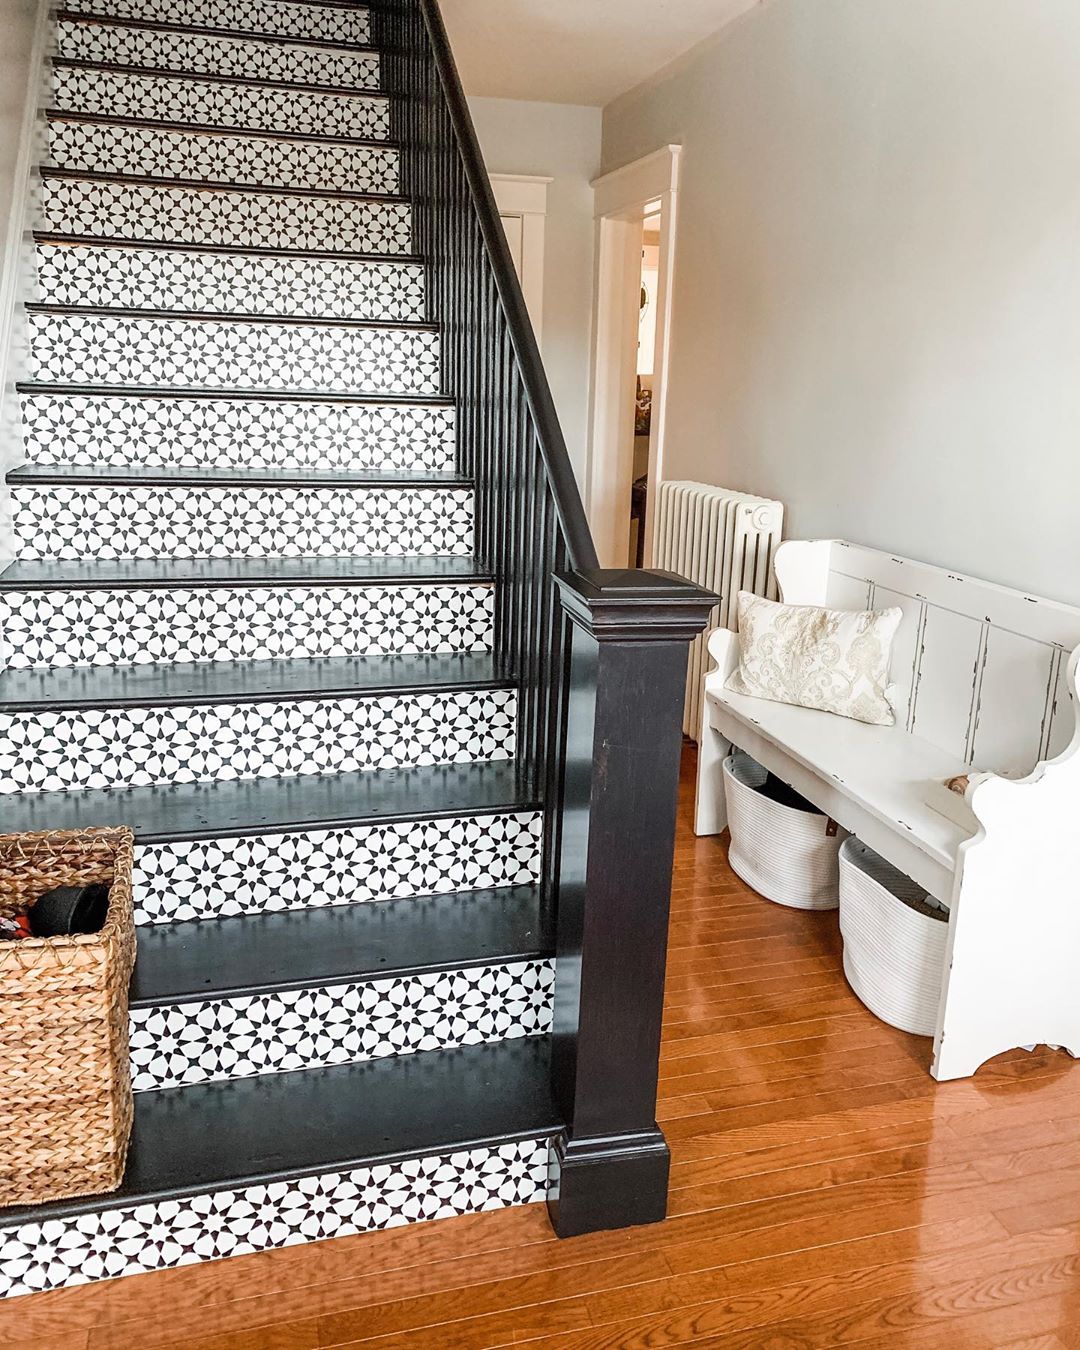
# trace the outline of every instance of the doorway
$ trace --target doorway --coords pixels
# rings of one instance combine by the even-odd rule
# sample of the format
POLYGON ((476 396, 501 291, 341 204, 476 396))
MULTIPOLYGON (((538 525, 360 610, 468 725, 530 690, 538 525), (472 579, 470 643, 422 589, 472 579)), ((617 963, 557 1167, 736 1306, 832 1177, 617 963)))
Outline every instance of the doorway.
POLYGON ((497 207, 538 344, 542 347, 545 256, 545 232, 548 188, 554 179, 546 176, 493 173, 489 175, 497 207))
POLYGON ((634 430, 628 546, 628 562, 631 567, 645 567, 645 546, 650 507, 655 503, 649 492, 649 468, 652 410, 654 391, 659 249, 662 218, 658 211, 644 218, 641 244, 640 301, 634 406, 634 430))
POLYGON ((649 509, 663 476, 665 419, 671 300, 676 238, 679 146, 668 147, 594 180, 597 250, 587 508, 602 567, 650 566, 652 556, 652 514, 649 509))

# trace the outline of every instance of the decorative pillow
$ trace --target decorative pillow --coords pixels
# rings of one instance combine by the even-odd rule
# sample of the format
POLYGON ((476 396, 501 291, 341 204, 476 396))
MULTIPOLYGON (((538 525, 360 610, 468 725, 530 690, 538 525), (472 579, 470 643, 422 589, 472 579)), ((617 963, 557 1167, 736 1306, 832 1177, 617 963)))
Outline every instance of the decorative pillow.
POLYGON ((889 667, 893 641, 902 617, 902 609, 849 611, 781 604, 741 591, 738 600, 741 659, 738 669, 729 677, 726 687, 736 693, 822 710, 874 725, 893 725, 896 719, 889 698, 889 667))

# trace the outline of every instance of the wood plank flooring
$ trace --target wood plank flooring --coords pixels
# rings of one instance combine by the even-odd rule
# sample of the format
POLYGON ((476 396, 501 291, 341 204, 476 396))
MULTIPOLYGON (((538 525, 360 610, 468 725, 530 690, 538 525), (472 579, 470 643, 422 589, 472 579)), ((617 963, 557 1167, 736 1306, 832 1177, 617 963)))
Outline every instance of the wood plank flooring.
POLYGON ((1052 1051, 1003 1055, 969 1081, 937 1086, 926 1073, 930 1043, 885 1028, 858 1003, 842 978, 836 916, 788 911, 758 898, 729 873, 722 840, 695 840, 691 828, 693 755, 686 757, 676 866, 660 1113, 674 1153, 670 1217, 663 1225, 563 1242, 553 1239, 541 1206, 402 1229, 15 1300, 0 1308, 0 1344, 10 1350, 392 1350, 458 1350, 527 1345, 558 1350, 615 1350, 676 1345, 892 1350, 1080 1350, 1080 1064, 1052 1051))

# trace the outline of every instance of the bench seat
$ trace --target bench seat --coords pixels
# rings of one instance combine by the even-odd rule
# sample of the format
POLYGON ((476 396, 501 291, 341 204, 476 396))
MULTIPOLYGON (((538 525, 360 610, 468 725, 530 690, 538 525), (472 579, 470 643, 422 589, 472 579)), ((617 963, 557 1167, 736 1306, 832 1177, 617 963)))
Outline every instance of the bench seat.
POLYGON ((966 764, 930 743, 909 735, 905 728, 870 726, 824 712, 777 703, 720 689, 708 702, 710 725, 878 852, 889 854, 896 865, 937 899, 948 903, 960 844, 976 833, 979 825, 967 802, 944 787, 948 778, 968 772, 966 764))

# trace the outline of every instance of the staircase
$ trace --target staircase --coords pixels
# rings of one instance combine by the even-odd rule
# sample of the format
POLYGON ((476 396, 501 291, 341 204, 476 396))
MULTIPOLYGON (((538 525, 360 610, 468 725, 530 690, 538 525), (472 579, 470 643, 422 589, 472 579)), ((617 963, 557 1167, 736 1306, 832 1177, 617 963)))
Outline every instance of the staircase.
MULTIPOLYGON (((551 577, 581 564, 583 517, 493 211, 477 185, 479 159, 434 4, 405 0, 373 10, 314 0, 77 0, 58 16, 33 248, 33 290, 19 310, 26 348, 19 394, 23 462, 9 476, 15 559, 0 575, 0 799, 5 831, 127 824, 135 828, 138 953, 129 1015, 136 1116, 128 1174, 119 1193, 0 1213, 0 1293, 17 1294, 552 1197, 548 1158, 555 1137, 573 1138, 574 1108, 551 1047, 556 954, 580 967, 582 933, 558 898, 572 722, 571 601, 551 577), (465 339, 454 305, 467 303, 482 339, 465 339)), ((649 622, 667 605, 692 629, 713 599, 654 578, 649 622)), ((574 1026, 584 1003, 577 972, 569 1000, 574 1026)), ((623 1219, 600 1208, 592 1227, 623 1219)))

